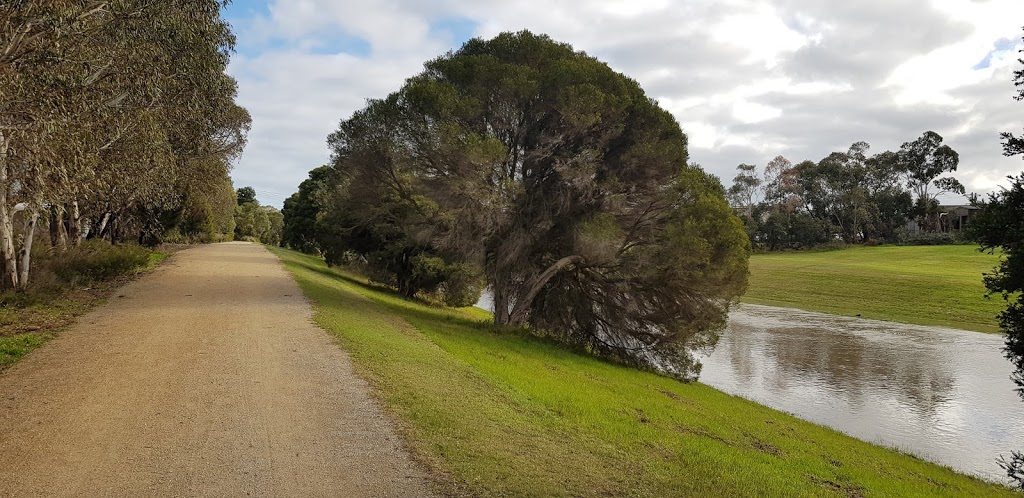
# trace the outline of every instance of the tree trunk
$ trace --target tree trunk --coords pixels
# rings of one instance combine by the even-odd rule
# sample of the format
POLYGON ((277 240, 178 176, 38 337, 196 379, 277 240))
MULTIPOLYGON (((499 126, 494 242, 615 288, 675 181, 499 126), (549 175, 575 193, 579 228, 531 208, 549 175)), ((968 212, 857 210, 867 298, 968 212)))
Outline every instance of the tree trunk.
POLYGON ((66 212, 64 206, 58 204, 50 207, 50 219, 49 228, 52 247, 62 251, 67 249, 68 235, 66 219, 66 212))
POLYGON ((27 214, 25 221, 22 247, 19 254, 20 258, 20 264, 18 280, 18 290, 25 290, 28 285, 30 272, 31 254, 35 232, 39 218, 39 212, 38 208, 33 207, 31 213, 27 214))
POLYGON ((70 205, 70 210, 68 210, 67 229, 69 239, 74 247, 80 245, 82 232, 81 219, 79 205, 77 201, 73 201, 70 205))
POLYGON ((95 233, 90 232, 90 238, 98 238, 102 239, 105 231, 109 222, 111 217, 111 212, 105 213, 97 227, 95 233))
POLYGON ((557 261, 540 274, 531 279, 524 288, 526 292, 516 298, 515 305, 509 317, 508 324, 524 324, 533 305, 533 301, 542 288, 558 273, 567 266, 578 263, 583 261, 583 257, 578 255, 574 255, 565 257, 557 261))
POLYGON ((9 196, 10 180, 7 160, 8 144, 7 138, 0 131, 0 255, 3 261, 3 274, 0 280, 0 289, 16 289, 18 285, 18 276, 14 245, 13 213, 9 203, 9 196))
POLYGON ((494 320, 496 324, 503 325, 509 323, 509 299, 507 290, 503 284, 496 284, 493 286, 494 316, 494 320))

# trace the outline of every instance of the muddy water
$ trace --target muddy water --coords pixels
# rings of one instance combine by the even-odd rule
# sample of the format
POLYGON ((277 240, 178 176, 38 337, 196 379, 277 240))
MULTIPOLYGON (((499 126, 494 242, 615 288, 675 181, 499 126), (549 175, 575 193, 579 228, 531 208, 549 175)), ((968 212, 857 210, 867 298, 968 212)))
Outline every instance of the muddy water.
POLYGON ((797 310, 743 304, 730 315, 730 325, 711 355, 705 358, 700 381, 710 386, 839 430, 860 439, 900 449, 938 463, 994 480, 1002 480, 1002 472, 995 462, 998 455, 1024 449, 1024 403, 1013 391, 1010 362, 1002 357, 1000 335, 892 323, 811 313, 797 310))

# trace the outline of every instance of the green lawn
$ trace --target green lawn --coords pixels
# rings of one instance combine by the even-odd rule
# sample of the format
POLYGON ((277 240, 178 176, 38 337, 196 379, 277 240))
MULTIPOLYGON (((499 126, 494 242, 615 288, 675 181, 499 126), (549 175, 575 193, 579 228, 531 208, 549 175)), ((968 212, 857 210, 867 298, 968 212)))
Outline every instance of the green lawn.
POLYGON ((812 311, 926 325, 938 325, 985 332, 998 332, 996 314, 1004 308, 1003 300, 997 296, 987 300, 981 273, 990 272, 998 261, 998 256, 978 252, 976 246, 958 245, 954 246, 897 246, 859 247, 834 251, 812 252, 789 252, 753 255, 750 261, 750 286, 742 302, 804 309, 812 311))
POLYGON ((314 304, 316 322, 340 340, 362 375, 369 379, 398 422, 415 455, 435 472, 444 491, 455 496, 584 496, 669 497, 680 496, 1018 496, 1008 489, 955 473, 948 469, 861 441, 697 383, 684 384, 665 377, 608 364, 523 335, 498 331, 484 322, 489 315, 481 310, 436 308, 401 300, 396 294, 367 284, 364 280, 327 269, 320 259, 274 248, 314 304))

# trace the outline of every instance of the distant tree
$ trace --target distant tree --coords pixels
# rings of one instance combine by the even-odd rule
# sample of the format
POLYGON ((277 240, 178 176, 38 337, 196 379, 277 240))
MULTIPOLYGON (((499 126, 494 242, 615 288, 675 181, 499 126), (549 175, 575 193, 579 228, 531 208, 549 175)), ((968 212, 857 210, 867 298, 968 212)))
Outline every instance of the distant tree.
POLYGON ((251 187, 248 186, 237 189, 237 205, 240 206, 244 204, 256 202, 256 191, 251 187))
POLYGON ((800 195, 799 172, 788 159, 782 156, 777 156, 766 165, 764 176, 764 189, 765 201, 772 205, 778 210, 785 213, 792 213, 803 206, 803 200, 800 195))
POLYGON ((267 212, 255 201, 251 201, 237 206, 235 210, 235 238, 238 240, 261 240, 266 237, 271 227, 269 218, 267 212))
POLYGON ((732 186, 728 189, 728 195, 734 207, 743 209, 747 217, 751 217, 756 198, 762 184, 762 181, 758 174, 756 165, 745 164, 741 164, 736 167, 738 174, 734 177, 732 186))
POLYGON ((266 214, 268 222, 268 229, 259 240, 263 243, 274 246, 280 246, 282 241, 282 235, 284 223, 283 213, 271 206, 260 206, 266 214))
POLYGON ((317 225, 318 217, 325 207, 326 198, 329 193, 334 170, 329 166, 321 166, 310 171, 307 179, 299 185, 298 191, 285 200, 282 212, 284 217, 284 224, 282 236, 282 244, 293 249, 308 253, 316 253, 320 251, 320 246, 317 235, 318 231, 317 225))
POLYGON ((958 180, 951 176, 941 176, 956 171, 959 163, 959 154, 947 145, 942 144, 944 138, 932 131, 927 131, 918 139, 903 144, 897 153, 901 170, 905 171, 907 184, 915 196, 914 214, 918 217, 920 224, 927 230, 933 231, 938 229, 939 207, 937 197, 946 193, 965 194, 965 188, 958 180))
POLYGON ((903 184, 904 173, 897 153, 885 151, 869 158, 865 163, 866 170, 863 184, 870 202, 871 221, 865 228, 865 237, 869 240, 879 240, 889 242, 897 242, 903 228, 912 215, 913 205, 913 197, 903 184))

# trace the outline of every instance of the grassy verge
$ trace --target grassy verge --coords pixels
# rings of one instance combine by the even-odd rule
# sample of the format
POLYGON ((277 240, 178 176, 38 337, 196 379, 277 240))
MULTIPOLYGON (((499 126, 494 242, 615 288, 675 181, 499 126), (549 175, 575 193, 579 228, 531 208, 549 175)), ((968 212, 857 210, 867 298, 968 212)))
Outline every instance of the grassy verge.
POLYGON ((697 383, 683 384, 668 378, 608 364, 526 336, 500 332, 483 322, 488 316, 482 310, 434 308, 402 300, 395 293, 366 284, 365 280, 327 269, 319 259, 274 248, 314 304, 316 323, 340 339, 362 374, 371 381, 400 424, 415 454, 441 476, 442 487, 452 495, 499 497, 560 496, 732 496, 1016 496, 1011 491, 896 452, 875 446, 697 383))
POLYGON ((77 285, 52 284, 31 289, 26 292, 0 294, 0 371, 14 364, 33 350, 41 346, 58 334, 78 317, 105 301, 108 296, 138 274, 152 269, 169 256, 169 251, 156 251, 148 253, 148 260, 129 274, 77 285))
POLYGON ((981 274, 991 271, 998 261, 998 256, 979 253, 974 246, 956 245, 952 246, 901 246, 859 247, 829 252, 791 252, 755 255, 750 260, 751 273, 749 290, 742 300, 749 303, 798 308, 812 311, 925 325, 937 325, 984 332, 998 332, 996 315, 1005 306, 1000 298, 986 299, 981 274))

